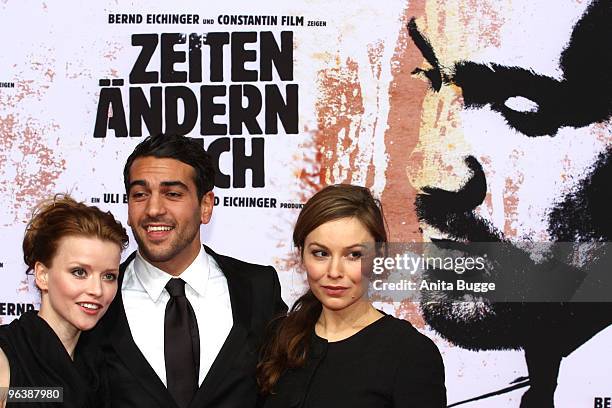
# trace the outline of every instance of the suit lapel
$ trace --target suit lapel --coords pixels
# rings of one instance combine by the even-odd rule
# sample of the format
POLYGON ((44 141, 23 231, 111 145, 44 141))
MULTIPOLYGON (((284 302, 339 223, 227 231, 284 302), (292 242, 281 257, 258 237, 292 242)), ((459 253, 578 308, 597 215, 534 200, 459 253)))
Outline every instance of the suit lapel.
POLYGON ((123 303, 121 290, 124 273, 127 266, 135 258, 136 251, 121 265, 121 271, 118 284, 119 289, 115 298, 107 313, 110 314, 109 325, 104 331, 108 334, 108 343, 110 347, 114 348, 117 355, 129 369, 145 390, 158 401, 160 406, 167 407, 176 407, 176 404, 166 388, 135 343, 132 336, 129 326, 123 303))
POLYGON ((233 326, 227 338, 195 396, 190 406, 206 406, 215 395, 221 380, 226 376, 234 361, 240 353, 239 352, 245 345, 248 339, 251 316, 251 304, 252 290, 249 280, 239 278, 240 271, 235 270, 227 261, 209 248, 204 246, 207 253, 213 257, 226 277, 227 281, 232 308, 233 326))

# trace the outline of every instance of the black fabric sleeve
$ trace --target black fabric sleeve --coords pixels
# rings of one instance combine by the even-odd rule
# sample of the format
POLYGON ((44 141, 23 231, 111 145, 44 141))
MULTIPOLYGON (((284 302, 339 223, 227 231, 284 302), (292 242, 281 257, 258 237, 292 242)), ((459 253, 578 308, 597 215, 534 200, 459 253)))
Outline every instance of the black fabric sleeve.
POLYGON ((273 280, 273 291, 274 311, 273 318, 286 315, 288 307, 283 300, 281 296, 281 288, 280 284, 276 270, 272 267, 270 267, 272 272, 273 280))
POLYGON ((435 344, 425 336, 419 336, 419 342, 415 344, 410 352, 403 357, 398 367, 394 378, 393 393, 393 408, 443 408, 447 407, 444 367, 441 355, 435 344))

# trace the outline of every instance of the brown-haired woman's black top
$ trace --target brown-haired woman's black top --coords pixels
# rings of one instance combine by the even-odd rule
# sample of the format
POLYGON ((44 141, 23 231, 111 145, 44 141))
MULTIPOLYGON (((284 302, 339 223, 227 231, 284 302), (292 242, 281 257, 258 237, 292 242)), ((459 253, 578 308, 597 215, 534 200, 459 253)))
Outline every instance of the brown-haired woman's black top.
POLYGON ((312 333, 310 353, 304 368, 286 371, 275 386, 273 394, 268 396, 264 404, 265 408, 332 408, 342 407, 361 408, 396 407, 441 408, 446 406, 446 392, 444 382, 444 368, 441 356, 435 344, 406 321, 386 315, 347 339, 330 343, 312 333))
POLYGON ((0 347, 6 356, 10 366, 10 387, 63 387, 63 404, 50 402, 46 403, 7 403, 6 407, 33 407, 96 408, 108 406, 106 379, 104 372, 104 364, 101 353, 82 350, 77 344, 73 361, 52 328, 41 318, 37 315, 37 311, 31 311, 23 314, 19 319, 15 320, 8 325, 0 326, 0 347))

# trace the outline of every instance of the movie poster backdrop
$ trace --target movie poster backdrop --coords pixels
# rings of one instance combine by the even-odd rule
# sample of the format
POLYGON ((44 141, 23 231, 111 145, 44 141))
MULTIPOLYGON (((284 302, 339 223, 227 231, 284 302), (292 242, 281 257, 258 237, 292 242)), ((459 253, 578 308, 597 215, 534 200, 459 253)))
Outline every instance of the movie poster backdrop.
MULTIPOLYGON (((392 242, 503 242, 515 249, 527 242, 609 242, 612 231, 609 213, 612 170, 612 60, 610 54, 612 6, 610 0, 402 0, 334 2, 317 0, 247 2, 243 0, 216 2, 175 1, 31 2, 0 1, 0 275, 0 321, 4 324, 40 304, 32 277, 26 276, 20 247, 25 226, 37 201, 65 191, 79 200, 109 210, 124 223, 128 215, 122 176, 124 160, 147 134, 177 133, 198 139, 212 156, 218 170, 212 223, 202 227, 204 239, 215 251, 249 261, 276 266, 284 298, 289 305, 306 289, 304 272, 290 240, 294 221, 303 203, 321 187, 340 182, 367 186, 382 200, 392 242)), ((436 342, 444 357, 449 406, 482 407, 518 407, 530 383, 527 360, 557 382, 555 407, 607 407, 612 396, 612 319, 609 304, 588 302, 584 308, 524 303, 489 304, 476 295, 443 304, 373 295, 380 309, 409 321, 436 342), (526 354, 542 356, 544 350, 561 363, 558 372, 541 359, 526 360, 526 354)), ((123 257, 135 250, 133 241, 123 257)))

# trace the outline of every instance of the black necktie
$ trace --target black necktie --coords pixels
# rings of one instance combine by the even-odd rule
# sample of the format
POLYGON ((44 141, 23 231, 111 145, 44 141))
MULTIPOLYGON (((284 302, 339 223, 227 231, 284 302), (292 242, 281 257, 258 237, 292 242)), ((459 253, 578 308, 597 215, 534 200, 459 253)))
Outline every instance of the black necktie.
POLYGON ((180 407, 187 407, 191 401, 198 387, 199 363, 199 337, 196 317, 192 307, 185 295, 185 283, 182 279, 172 278, 165 286, 171 297, 166 305, 164 325, 164 351, 167 386, 168 390, 180 407))

